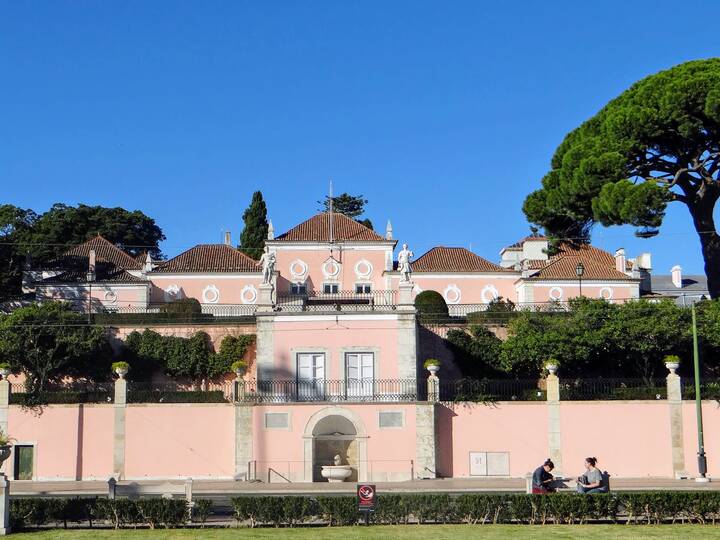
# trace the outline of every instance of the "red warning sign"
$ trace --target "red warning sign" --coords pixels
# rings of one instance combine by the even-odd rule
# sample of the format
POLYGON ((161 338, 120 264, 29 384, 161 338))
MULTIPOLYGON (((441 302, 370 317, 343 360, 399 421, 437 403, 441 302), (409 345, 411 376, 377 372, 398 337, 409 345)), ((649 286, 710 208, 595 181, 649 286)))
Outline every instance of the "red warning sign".
POLYGON ((376 505, 376 492, 375 485, 369 484, 357 484, 357 492, 358 506, 359 510, 374 510, 376 505))

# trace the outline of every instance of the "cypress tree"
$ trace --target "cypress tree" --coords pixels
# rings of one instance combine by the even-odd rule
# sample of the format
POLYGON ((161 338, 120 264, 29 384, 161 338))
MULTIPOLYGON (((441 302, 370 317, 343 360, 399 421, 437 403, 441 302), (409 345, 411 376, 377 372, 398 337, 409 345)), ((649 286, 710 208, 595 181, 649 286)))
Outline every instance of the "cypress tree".
POLYGON ((244 226, 240 239, 240 250, 247 255, 257 260, 261 257, 268 231, 267 208, 260 191, 254 192, 250 205, 243 214, 244 226))

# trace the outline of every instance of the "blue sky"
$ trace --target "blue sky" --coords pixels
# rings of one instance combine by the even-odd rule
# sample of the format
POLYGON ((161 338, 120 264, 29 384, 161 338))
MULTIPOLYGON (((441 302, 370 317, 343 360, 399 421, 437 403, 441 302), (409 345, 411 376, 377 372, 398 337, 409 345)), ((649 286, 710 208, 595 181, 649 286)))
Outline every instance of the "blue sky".
MULTIPOLYGON (((322 2, 54 1, 4 2, 0 26, 0 102, 0 167, 1 201, 43 211, 56 201, 136 208, 155 218, 168 237, 163 248, 171 256, 195 244, 221 241, 221 230, 230 229, 236 241, 242 226, 241 216, 255 190, 264 192, 277 233, 314 214, 331 177, 337 192, 363 193, 370 201, 367 214, 380 230, 391 218, 396 236, 420 254, 434 245, 462 245, 493 261, 501 248, 529 232, 521 207, 525 195, 537 187, 561 138, 637 79, 684 61, 718 55, 717 33, 701 30, 690 20, 718 20, 720 5, 713 2, 512 2, 332 1, 322 2)), ((631 228, 595 229, 594 243, 609 250, 625 246, 629 256, 651 250, 656 272, 667 273, 677 263, 688 273, 703 272, 699 244, 684 206, 671 207, 661 234, 652 240, 636 239, 631 228)))

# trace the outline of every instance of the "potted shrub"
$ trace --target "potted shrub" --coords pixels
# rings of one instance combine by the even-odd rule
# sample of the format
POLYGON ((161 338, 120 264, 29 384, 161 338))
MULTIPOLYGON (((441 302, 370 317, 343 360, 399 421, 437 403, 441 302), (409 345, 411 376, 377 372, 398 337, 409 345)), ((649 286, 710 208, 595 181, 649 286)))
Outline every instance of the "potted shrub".
POLYGON ((237 360, 231 364, 231 370, 235 373, 237 378, 239 379, 242 377, 245 372, 246 367, 247 367, 245 362, 241 360, 237 360))
POLYGON ((668 355, 664 357, 664 362, 667 369, 674 375, 680 364, 680 357, 677 355, 668 355))
POLYGON ((9 363, 5 362, 0 362, 0 375, 3 379, 7 379, 7 378, 11 371, 11 367, 9 363))
POLYGON ((560 363, 557 359, 551 358, 552 359, 548 359, 545 363, 545 369, 549 374, 554 375, 556 374, 559 367, 560 363))
POLYGON ((424 363, 424 368, 428 370, 432 375, 436 375, 440 369, 441 363, 439 359, 429 358, 424 363))
POLYGON ((122 380, 129 371, 130 366, 127 362, 123 361, 120 361, 112 363, 111 368, 122 380))
POLYGON ((10 442, 15 439, 11 439, 7 434, 0 430, 0 466, 9 458, 11 451, 11 446, 10 442))

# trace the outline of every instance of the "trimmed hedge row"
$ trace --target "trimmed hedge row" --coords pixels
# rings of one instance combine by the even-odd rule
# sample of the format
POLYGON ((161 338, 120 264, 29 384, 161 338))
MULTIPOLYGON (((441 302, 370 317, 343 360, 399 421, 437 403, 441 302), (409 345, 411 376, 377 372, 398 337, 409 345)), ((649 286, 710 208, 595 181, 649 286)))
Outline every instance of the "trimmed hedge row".
MULTIPOLYGON (((372 522, 388 524, 428 523, 507 524, 581 524, 593 521, 657 524, 670 522, 713 523, 720 519, 720 491, 689 492, 655 491, 651 492, 622 492, 588 495, 561 493, 548 495, 502 494, 466 494, 455 496, 444 494, 417 494, 379 495, 377 508, 372 517, 372 522)), ((73 523, 87 523, 91 528, 96 521, 117 528, 135 526, 175 528, 185 525, 189 519, 186 501, 182 499, 146 498, 142 499, 62 498, 11 498, 11 527, 16 530, 32 527, 73 523)), ((231 499, 235 518, 254 527, 261 526, 292 527, 306 523, 323 523, 330 526, 355 525, 359 520, 356 498, 352 496, 322 496, 314 497, 292 496, 239 496, 231 499)), ((212 511, 212 500, 199 499, 194 502, 193 522, 203 525, 212 511)))
MULTIPOLYGON (((605 494, 583 495, 571 493, 560 493, 548 495, 504 494, 467 494, 452 496, 447 494, 417 495, 379 495, 377 508, 372 517, 373 522, 387 524, 428 523, 447 523, 492 524, 505 523, 538 524, 552 523, 559 524, 585 523, 591 520, 602 521, 657 524, 671 521, 710 523, 720 519, 720 492, 622 492, 605 494)), ((232 499, 236 519, 249 522, 251 527, 262 525, 291 527, 306 522, 324 522, 330 525, 350 525, 358 522, 357 501, 353 496, 323 497, 303 497, 291 496, 281 497, 243 496, 232 499)))
MULTIPOLYGON (((160 526, 167 528, 179 527, 187 522, 189 517, 186 500, 181 499, 147 498, 140 499, 66 498, 10 498, 10 521, 12 529, 17 530, 29 527, 36 527, 53 524, 62 524, 66 529, 68 522, 87 523, 91 528, 95 522, 108 523, 115 528, 141 525, 153 529, 160 526)), ((193 516, 198 523, 203 524, 211 511, 212 505, 211 500, 199 499, 195 501, 193 516)))

